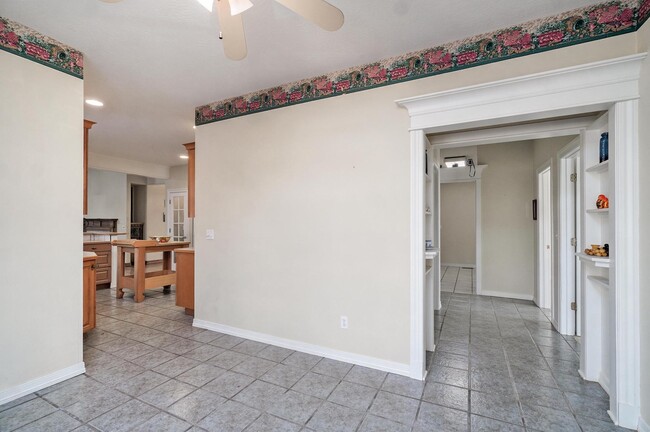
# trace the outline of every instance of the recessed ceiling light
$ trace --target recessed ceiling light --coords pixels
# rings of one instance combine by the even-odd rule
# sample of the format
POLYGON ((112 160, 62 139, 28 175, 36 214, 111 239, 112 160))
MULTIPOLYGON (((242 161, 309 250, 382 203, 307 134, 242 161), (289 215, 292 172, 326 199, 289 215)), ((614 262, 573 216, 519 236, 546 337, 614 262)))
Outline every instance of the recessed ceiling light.
POLYGON ((196 125, 195 126, 194 124, 193 129, 196 129, 196 125))
POLYGON ((189 159, 189 156, 187 155, 180 155, 179 157, 182 159, 189 159))
POLYGON ((103 102, 100 101, 95 99, 87 99, 85 100, 86 104, 93 106, 100 107, 104 106, 103 102))

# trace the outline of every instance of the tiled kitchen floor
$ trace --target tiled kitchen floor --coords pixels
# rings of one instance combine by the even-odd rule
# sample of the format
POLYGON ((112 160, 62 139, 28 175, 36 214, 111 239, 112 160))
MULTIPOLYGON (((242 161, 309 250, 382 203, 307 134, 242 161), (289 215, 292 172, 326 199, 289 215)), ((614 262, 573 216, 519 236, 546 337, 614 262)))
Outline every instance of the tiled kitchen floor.
POLYGON ((381 431, 388 432, 417 431, 618 431, 607 418, 607 396, 598 384, 585 382, 577 375, 578 359, 571 345, 552 329, 546 316, 533 303, 443 292, 443 308, 435 323, 440 339, 426 383, 349 364, 191 327, 191 319, 174 306, 174 296, 150 290, 144 303, 136 304, 129 298, 114 300, 114 291, 98 291, 98 327, 90 333, 83 344, 87 373, 0 407, 0 431, 40 431, 243 431, 249 432, 298 431, 381 431))

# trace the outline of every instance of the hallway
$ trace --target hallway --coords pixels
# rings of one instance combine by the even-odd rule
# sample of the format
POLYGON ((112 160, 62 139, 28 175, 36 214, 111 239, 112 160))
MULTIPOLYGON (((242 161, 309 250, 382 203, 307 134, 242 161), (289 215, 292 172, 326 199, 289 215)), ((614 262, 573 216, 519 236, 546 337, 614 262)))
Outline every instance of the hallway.
POLYGON ((473 294, 476 290, 476 284, 475 269, 466 267, 446 266, 441 266, 441 291, 444 292, 454 293, 473 294))
POLYGON ((570 344, 553 330, 543 312, 528 302, 443 292, 443 308, 435 322, 440 339, 430 372, 425 382, 222 334, 191 327, 191 319, 174 305, 174 294, 164 296, 159 290, 148 291, 146 301, 135 304, 130 294, 116 301, 113 290, 97 291, 98 328, 90 332, 83 344, 87 373, 0 407, 0 431, 205 431, 252 432, 293 431, 349 432, 568 431, 617 431, 607 416, 607 396, 598 384, 583 382, 577 375, 578 359, 570 344))

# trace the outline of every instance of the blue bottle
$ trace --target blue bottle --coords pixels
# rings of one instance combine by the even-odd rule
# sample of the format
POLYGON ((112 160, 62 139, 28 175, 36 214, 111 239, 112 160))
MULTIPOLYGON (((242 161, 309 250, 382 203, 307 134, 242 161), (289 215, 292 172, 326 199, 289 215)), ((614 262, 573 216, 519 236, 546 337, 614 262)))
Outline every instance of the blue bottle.
POLYGON ((608 160, 608 132, 606 132, 601 134, 599 152, 599 159, 600 163, 604 162, 604 161, 608 160))

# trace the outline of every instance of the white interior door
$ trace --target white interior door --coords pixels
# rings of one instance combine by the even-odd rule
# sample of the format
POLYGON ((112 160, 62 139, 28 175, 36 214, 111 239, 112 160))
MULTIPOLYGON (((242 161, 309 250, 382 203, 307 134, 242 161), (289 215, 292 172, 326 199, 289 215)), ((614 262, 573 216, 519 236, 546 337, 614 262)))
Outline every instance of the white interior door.
POLYGON ((186 241, 189 237, 189 219, 187 216, 187 190, 170 190, 167 197, 168 235, 172 237, 170 241, 186 241))
MULTIPOLYGON (((167 196, 167 216, 168 228, 167 226, 168 235, 171 236, 171 241, 186 241, 190 238, 189 227, 189 219, 187 216, 187 189, 181 190, 169 190, 167 196)), ((175 270, 175 254, 172 254, 172 270, 175 270)))

